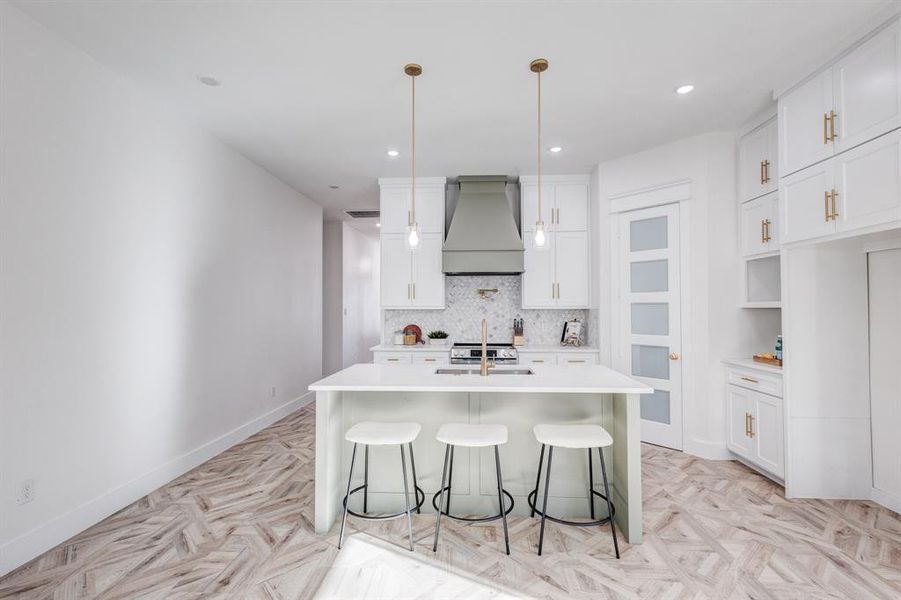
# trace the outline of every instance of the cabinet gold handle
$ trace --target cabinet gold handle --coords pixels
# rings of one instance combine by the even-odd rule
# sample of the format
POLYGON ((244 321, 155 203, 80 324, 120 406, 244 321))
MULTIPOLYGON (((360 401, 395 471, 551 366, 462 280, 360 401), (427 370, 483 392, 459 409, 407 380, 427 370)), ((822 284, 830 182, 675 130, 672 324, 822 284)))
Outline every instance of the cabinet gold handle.
POLYGON ((763 183, 769 183, 770 181, 769 169, 770 163, 768 160, 764 160, 764 179, 763 183))
POLYGON ((837 115, 832 109, 829 114, 829 123, 830 133, 829 140, 834 142, 836 138, 835 124, 835 120, 837 115))
POLYGON ((386 360, 389 362, 398 362, 401 360, 398 358, 387 358, 386 360))
POLYGON ((829 113, 823 113, 823 141, 824 145, 827 145, 829 141, 828 127, 829 117, 829 113))
POLYGON ((409 282, 407 287, 408 295, 408 300, 412 299, 411 298, 411 285, 409 282))
POLYGON ((741 376, 740 379, 741 379, 748 382, 756 384, 760 382, 756 379, 749 377, 745 376, 741 376))
POLYGON ((824 195, 824 220, 828 222, 830 219, 830 192, 825 190, 824 195))
POLYGON ((416 290, 415 283, 412 283, 412 297, 414 301, 416 298, 416 290))
POLYGON ((749 413, 748 416, 748 421, 749 437, 752 438, 755 436, 754 427, 753 420, 754 422, 754 417, 753 415, 749 413))
POLYGON ((749 418, 750 414, 746 412, 745 415, 745 432, 744 432, 746 437, 749 437, 749 418))
POLYGON ((765 243, 766 242, 765 235, 765 220, 761 220, 760 232, 761 242, 761 243, 765 243))
POLYGON ((534 359, 530 362, 537 363, 543 363, 546 361, 543 359, 534 359))
POLYGON ((835 221, 838 214, 836 208, 836 197, 838 193, 834 188, 831 192, 831 219, 835 221))
POLYGON ((425 358, 424 361, 427 362, 435 362, 438 360, 434 358, 425 358))
POLYGON ((768 219, 764 219, 762 223, 764 235, 763 240, 764 243, 768 243, 771 240, 769 228, 771 221, 768 219))
POLYGON ((760 183, 762 184, 766 183, 765 178, 765 161, 760 161, 760 183))
POLYGON ((556 284, 554 283, 552 283, 552 299, 555 298, 556 298, 556 284))
POLYGON ((578 363, 586 363, 587 361, 583 359, 580 360, 570 359, 566 362, 573 364, 578 363))

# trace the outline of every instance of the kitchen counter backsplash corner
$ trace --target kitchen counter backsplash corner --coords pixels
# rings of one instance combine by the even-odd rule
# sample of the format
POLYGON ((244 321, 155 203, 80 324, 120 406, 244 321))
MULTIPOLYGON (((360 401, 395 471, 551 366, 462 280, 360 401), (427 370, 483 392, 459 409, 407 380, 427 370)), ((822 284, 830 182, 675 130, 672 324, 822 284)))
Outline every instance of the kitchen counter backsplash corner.
POLYGON ((442 330, 448 333, 452 342, 477 342, 481 337, 481 319, 487 319, 489 327, 489 340, 496 342, 508 342, 512 340, 513 319, 519 316, 524 320, 526 343, 532 345, 551 345, 559 343, 565 321, 577 319, 586 324, 587 334, 583 336, 583 344, 587 345, 597 342, 591 337, 595 329, 590 325, 589 310, 579 309, 546 309, 526 310, 521 308, 521 278, 517 276, 455 276, 446 278, 446 308, 442 310, 384 310, 383 339, 390 343, 394 332, 411 323, 419 325, 425 335, 434 330, 442 330), (498 292, 482 299, 477 292, 479 288, 486 289, 498 288, 498 292))

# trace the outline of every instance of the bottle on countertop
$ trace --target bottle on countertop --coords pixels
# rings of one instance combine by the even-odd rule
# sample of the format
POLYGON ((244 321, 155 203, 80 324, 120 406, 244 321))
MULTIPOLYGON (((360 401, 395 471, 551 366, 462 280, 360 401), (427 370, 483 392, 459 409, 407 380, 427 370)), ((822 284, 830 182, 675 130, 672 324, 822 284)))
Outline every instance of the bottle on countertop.
POLYGON ((777 338, 775 348, 775 353, 776 357, 779 361, 783 361, 783 340, 782 335, 778 335, 777 338))

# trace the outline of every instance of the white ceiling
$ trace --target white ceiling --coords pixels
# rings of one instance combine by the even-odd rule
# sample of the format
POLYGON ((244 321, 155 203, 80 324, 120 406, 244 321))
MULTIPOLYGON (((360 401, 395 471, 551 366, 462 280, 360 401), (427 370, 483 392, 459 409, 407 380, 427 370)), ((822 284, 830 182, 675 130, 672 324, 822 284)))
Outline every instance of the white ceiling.
POLYGON ((141 1, 72 0, 52 2, 16 2, 20 8, 102 62, 151 88, 192 114, 210 131, 326 208, 328 217, 339 218, 341 209, 377 206, 377 177, 408 175, 410 85, 401 68, 409 61, 420 62, 425 71, 417 81, 417 173, 422 176, 472 174, 526 174, 535 172, 535 76, 527 69, 531 58, 546 57, 551 65, 544 77, 544 146, 562 145, 561 154, 544 153, 546 173, 587 173, 600 161, 705 131, 734 128, 771 103, 772 90, 800 76, 895 8, 891 0, 563 2, 433 2, 141 1), (223 81, 219 88, 198 84, 197 74, 209 74, 223 81), (688 81, 697 87, 693 94, 678 97, 672 89, 688 81), (397 160, 385 156, 389 146, 402 151, 397 160))

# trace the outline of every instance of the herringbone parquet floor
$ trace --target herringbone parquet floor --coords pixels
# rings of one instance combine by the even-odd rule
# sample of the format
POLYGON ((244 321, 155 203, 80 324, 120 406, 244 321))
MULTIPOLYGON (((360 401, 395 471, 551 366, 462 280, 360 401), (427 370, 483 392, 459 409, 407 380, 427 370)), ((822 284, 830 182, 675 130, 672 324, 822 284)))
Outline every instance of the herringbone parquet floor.
POLYGON ((536 557, 537 521, 521 517, 511 519, 512 556, 502 554, 497 525, 469 526, 448 523, 437 556, 431 553, 432 516, 415 517, 416 551, 413 555, 392 543, 403 543, 404 521, 350 527, 351 538, 340 554, 336 548, 337 528, 323 538, 313 534, 314 414, 310 406, 272 426, 89 529, 0 580, 0 598, 196 599, 201 598, 271 599, 327 597, 437 598, 514 597, 569 598, 854 598, 901 598, 901 516, 869 502, 785 500, 779 487, 737 463, 708 461, 652 446, 643 447, 646 542, 639 546, 624 545, 621 561, 613 559, 610 536, 605 532, 549 525, 544 557, 536 557))

